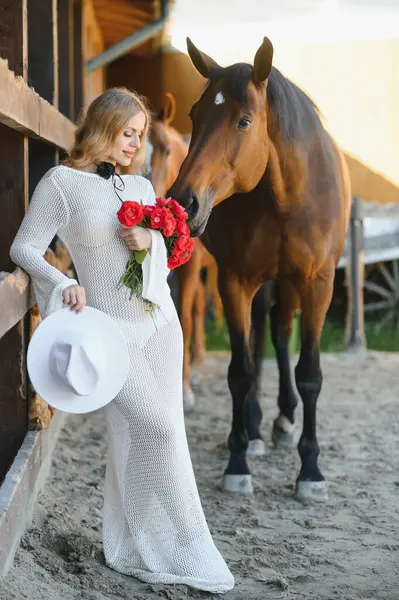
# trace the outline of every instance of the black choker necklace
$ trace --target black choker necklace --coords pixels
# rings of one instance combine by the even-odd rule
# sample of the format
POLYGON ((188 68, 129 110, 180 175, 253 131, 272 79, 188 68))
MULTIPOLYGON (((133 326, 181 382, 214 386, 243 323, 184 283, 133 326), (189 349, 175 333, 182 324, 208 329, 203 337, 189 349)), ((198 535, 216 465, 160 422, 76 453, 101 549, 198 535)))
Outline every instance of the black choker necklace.
POLYGON ((105 161, 101 161, 97 166, 96 173, 106 180, 110 179, 112 176, 112 181, 115 193, 120 201, 123 202, 122 198, 119 196, 118 191, 123 192, 125 188, 124 182, 120 175, 115 171, 115 167, 112 163, 105 161), (118 182, 119 186, 117 184, 116 177, 120 180, 118 182))
POLYGON ((115 167, 112 163, 105 161, 101 161, 97 166, 97 168, 96 173, 105 179, 109 179, 111 176, 115 174, 115 167))

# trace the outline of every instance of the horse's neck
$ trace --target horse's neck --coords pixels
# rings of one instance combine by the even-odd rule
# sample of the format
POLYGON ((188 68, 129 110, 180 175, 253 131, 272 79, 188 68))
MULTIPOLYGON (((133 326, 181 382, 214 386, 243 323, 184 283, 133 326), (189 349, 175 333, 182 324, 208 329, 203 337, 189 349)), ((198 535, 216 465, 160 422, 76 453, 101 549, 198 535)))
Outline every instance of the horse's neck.
POLYGON ((282 208, 286 205, 287 188, 285 179, 283 173, 283 167, 280 161, 278 150, 271 139, 269 142, 269 154, 267 166, 265 172, 258 185, 262 189, 263 193, 273 197, 278 207, 282 208))

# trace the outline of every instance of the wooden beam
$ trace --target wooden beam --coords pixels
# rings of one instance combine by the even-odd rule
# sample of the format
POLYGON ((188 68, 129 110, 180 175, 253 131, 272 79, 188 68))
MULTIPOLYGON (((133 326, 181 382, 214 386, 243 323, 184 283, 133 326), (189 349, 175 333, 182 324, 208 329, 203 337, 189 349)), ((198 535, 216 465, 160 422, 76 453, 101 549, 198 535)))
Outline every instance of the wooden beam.
POLYGON ((348 305, 346 317, 345 338, 346 347, 351 350, 365 349, 366 345, 366 339, 364 327, 364 301, 363 297, 364 289, 364 234, 362 208, 360 201, 355 196, 352 201, 350 224, 349 228, 350 250, 348 263, 345 270, 347 291, 348 305))
MULTIPOLYGON (((44 488, 45 483, 50 472, 52 453, 65 421, 65 413, 57 411, 50 424, 49 429, 29 432, 25 438, 21 447, 0 489, 0 578, 5 576, 12 566, 15 554, 18 548, 21 539, 27 528, 31 526, 35 503, 39 491, 44 488)), ((7 600, 16 596, 7 594, 7 600)))
MULTIPOLYGON (((27 319, 23 318, 0 339, 0 455, 0 481, 4 477, 26 434, 28 423, 28 388, 25 361, 27 342, 27 319)), ((13 271, 13 265, 9 255, 9 248, 25 213, 28 200, 28 187, 27 166, 28 140, 21 133, 0 124, 0 203, 2 217, 0 221, 0 268, 7 271, 13 271)), ((2 322, 5 314, 13 311, 13 307, 1 301, 2 322)), ((21 296, 22 313, 28 308, 21 296)))
POLYGON ((83 84, 83 9, 82 0, 75 0, 73 8, 73 19, 74 59, 74 121, 77 122, 84 104, 83 91, 84 87, 83 84))
POLYGON ((7 59, 11 69, 17 76, 22 77, 26 82, 27 76, 27 54, 28 50, 27 37, 27 0, 2 0, 1 5, 0 20, 1 24, 0 31, 0 57, 7 59))
POLYGON ((58 164, 58 149, 53 146, 46 144, 39 140, 31 138, 29 141, 29 189, 30 195, 32 195, 38 183, 46 172, 57 164, 58 164))
POLYGON ((38 2, 35 0, 28 0, 28 84, 35 89, 40 96, 58 108, 58 48, 57 25, 57 0, 41 0, 38 2))
POLYGON ((2 308, 0 315, 0 339, 22 319, 35 302, 35 300, 28 275, 18 267, 13 273, 0 272, 0 305, 2 308))
POLYGON ((0 59, 0 122, 16 130, 31 136, 36 136, 61 148, 68 149, 73 142, 75 127, 73 123, 59 113, 57 109, 44 100, 33 90, 29 88, 21 78, 16 78, 14 73, 9 68, 6 60, 0 59))
POLYGON ((59 0, 58 7, 58 70, 59 92, 59 108, 60 112, 72 120, 74 112, 74 96, 73 73, 73 8, 71 0, 59 0))

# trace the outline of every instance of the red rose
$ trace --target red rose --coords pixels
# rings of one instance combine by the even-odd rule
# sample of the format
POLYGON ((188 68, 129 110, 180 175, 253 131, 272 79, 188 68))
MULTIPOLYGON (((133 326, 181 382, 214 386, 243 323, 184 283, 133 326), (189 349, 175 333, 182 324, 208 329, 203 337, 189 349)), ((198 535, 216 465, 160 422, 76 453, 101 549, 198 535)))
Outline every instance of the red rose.
POLYGON ((172 270, 180 266, 180 257, 173 254, 172 255, 168 260, 167 263, 169 269, 172 270))
POLYGON ((169 237, 174 233, 176 226, 176 220, 170 210, 164 207, 163 209, 162 207, 163 219, 163 233, 165 237, 169 237))
POLYGON ((181 205, 175 200, 171 200, 171 207, 174 213, 178 218, 180 221, 180 219, 184 220, 187 219, 188 215, 187 213, 181 205))
POLYGON ((125 201, 117 213, 117 217, 122 224, 130 227, 134 227, 142 221, 143 217, 143 207, 139 203, 132 201, 125 201))
POLYGON ((151 205, 146 205, 144 206, 143 207, 143 215, 146 217, 151 217, 153 210, 154 212, 155 207, 151 205))
POLYGON ((156 198, 156 204, 158 208, 168 207, 169 203, 170 203, 170 199, 166 199, 163 197, 160 197, 156 198))
POLYGON ((180 255, 181 254, 182 254, 187 250, 189 245, 190 239, 188 236, 182 235, 177 238, 177 239, 175 243, 174 252, 175 252, 180 255))
POLYGON ((164 221, 164 217, 163 212, 161 208, 155 207, 152 212, 150 216, 151 218, 151 227, 154 229, 160 229, 163 225, 164 221))
POLYGON ((178 235, 182 235, 189 236, 190 234, 190 230, 185 221, 183 220, 178 220, 176 224, 176 233, 180 234, 178 235))

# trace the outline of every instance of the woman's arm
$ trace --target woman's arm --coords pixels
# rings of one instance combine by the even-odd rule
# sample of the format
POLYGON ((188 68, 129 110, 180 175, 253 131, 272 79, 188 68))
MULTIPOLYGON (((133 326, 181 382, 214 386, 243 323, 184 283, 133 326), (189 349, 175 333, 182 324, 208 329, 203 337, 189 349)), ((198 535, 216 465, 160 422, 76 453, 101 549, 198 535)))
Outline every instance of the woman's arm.
POLYGON ((31 277, 40 313, 43 318, 58 309, 62 308, 62 295, 64 290, 71 285, 77 285, 77 281, 67 277, 56 268, 48 264, 44 257, 44 253, 57 232, 67 225, 69 218, 68 210, 61 191, 58 185, 54 180, 51 173, 47 173, 40 181, 35 190, 27 211, 10 249, 10 256, 13 262, 22 267, 31 277))

